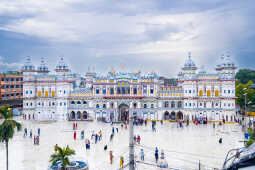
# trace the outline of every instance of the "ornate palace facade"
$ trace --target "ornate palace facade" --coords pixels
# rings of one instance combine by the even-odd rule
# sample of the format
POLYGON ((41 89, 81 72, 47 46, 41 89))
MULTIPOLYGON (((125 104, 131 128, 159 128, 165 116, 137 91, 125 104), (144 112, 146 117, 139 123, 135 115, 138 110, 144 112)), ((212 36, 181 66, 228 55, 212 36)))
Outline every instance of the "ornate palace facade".
POLYGON ((216 121, 224 119, 231 122, 235 116, 235 73, 236 67, 228 55, 221 57, 221 62, 216 67, 215 73, 208 73, 202 68, 199 70, 189 55, 177 78, 177 83, 170 83, 161 78, 154 72, 144 75, 140 71, 128 73, 123 71, 119 72, 112 70, 103 76, 99 76, 96 72, 88 70, 87 75, 72 74, 69 68, 64 62, 62 57, 57 65, 54 74, 50 74, 46 65, 43 60, 40 66, 36 70, 29 57, 23 68, 24 82, 23 88, 24 100, 24 114, 27 119, 47 120, 51 119, 56 120, 98 120, 115 121, 126 120, 130 111, 138 118, 157 120, 168 120, 200 118, 206 117, 210 120, 216 121))

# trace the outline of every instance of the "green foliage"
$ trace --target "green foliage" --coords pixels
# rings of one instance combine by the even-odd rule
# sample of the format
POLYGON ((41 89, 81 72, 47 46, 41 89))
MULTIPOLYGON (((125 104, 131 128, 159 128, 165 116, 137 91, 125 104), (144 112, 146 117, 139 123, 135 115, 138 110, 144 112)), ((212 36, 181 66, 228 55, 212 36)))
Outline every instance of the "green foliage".
POLYGON ((250 87, 253 83, 253 81, 249 80, 251 81, 249 81, 245 84, 243 84, 239 82, 236 83, 236 95, 237 99, 236 101, 239 106, 240 104, 241 109, 243 109, 244 111, 245 105, 245 95, 243 94, 247 93, 247 97, 246 100, 247 108, 249 108, 248 102, 252 102, 250 103, 253 104, 255 103, 255 90, 250 88, 250 87), (247 88, 246 89, 246 90, 243 89, 247 88))
POLYGON ((21 124, 11 118, 13 118, 13 113, 9 106, 10 105, 7 105, 0 108, 0 114, 3 118, 4 120, 2 124, 0 126, 0 140, 3 141, 8 142, 9 140, 9 139, 13 138, 13 137, 15 130, 13 129, 17 128, 17 130, 20 130, 21 128, 21 124))
POLYGON ((57 150, 57 152, 51 155, 50 160, 50 161, 52 164, 53 165, 57 163, 59 161, 61 161, 63 166, 62 168, 65 169, 67 165, 70 165, 70 162, 68 157, 72 155, 75 155, 75 151, 71 149, 67 146, 65 149, 63 146, 63 148, 56 146, 57 150))
POLYGON ((6 164, 7 170, 8 170, 8 143, 11 138, 13 138, 15 130, 16 127, 18 129, 16 130, 21 130, 21 124, 14 120, 13 119, 13 114, 12 109, 8 106, 10 105, 7 105, 0 108, 0 114, 3 118, 3 122, 0 126, 0 141, 1 141, 5 142, 6 146, 6 164))
POLYGON ((236 80, 243 84, 245 84, 249 82, 250 80, 254 82, 255 82, 255 70, 247 69, 241 69, 237 72, 236 76, 236 80))
POLYGON ((254 140, 253 139, 249 139, 246 143, 245 146, 248 147, 254 143, 254 140))

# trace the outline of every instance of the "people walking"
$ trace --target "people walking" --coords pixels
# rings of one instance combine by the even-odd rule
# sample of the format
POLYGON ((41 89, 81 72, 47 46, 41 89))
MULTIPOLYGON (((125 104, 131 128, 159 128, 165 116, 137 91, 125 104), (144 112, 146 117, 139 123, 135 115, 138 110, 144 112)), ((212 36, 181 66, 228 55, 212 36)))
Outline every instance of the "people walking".
POLYGON ((74 140, 76 140, 76 132, 75 130, 73 136, 74 140))
POLYGON ((113 132, 110 136, 110 141, 112 141, 114 135, 113 132))
POLYGON ((36 143, 36 136, 34 134, 34 146, 36 143))
POLYGON ((84 137, 84 130, 82 130, 81 133, 81 138, 83 141, 84 137))
POLYGON ((162 149, 160 159, 164 159, 165 158, 164 153, 164 151, 162 149))
POLYGON ((137 137, 137 143, 140 144, 141 138, 139 134, 137 137))
POLYGON ((38 128, 38 136, 40 136, 40 128, 38 128))
POLYGON ((140 157, 143 162, 144 160, 144 152, 142 148, 140 152, 140 157))
POLYGON ((30 138, 32 138, 32 128, 30 131, 30 138))
POLYGON ((75 130, 75 123, 73 123, 73 130, 75 130))
POLYGON ((99 134, 99 140, 103 139, 102 138, 102 131, 100 129, 99 134))
POLYGON ((110 151, 110 164, 114 163, 113 162, 113 153, 114 152, 110 151))
POLYGON ((27 135, 27 128, 25 128, 24 131, 24 137, 28 136, 27 135))
POLYGON ((156 146, 155 153, 155 159, 157 164, 158 162, 158 156, 159 158, 158 153, 159 152, 157 147, 156 146))
POLYGON ((40 138, 38 135, 36 138, 36 144, 39 145, 40 141, 39 137, 40 138))
POLYGON ((123 168, 124 166, 124 157, 122 155, 120 158, 120 168, 123 168))
POLYGON ((105 145, 104 148, 105 152, 107 149, 107 145, 105 145))

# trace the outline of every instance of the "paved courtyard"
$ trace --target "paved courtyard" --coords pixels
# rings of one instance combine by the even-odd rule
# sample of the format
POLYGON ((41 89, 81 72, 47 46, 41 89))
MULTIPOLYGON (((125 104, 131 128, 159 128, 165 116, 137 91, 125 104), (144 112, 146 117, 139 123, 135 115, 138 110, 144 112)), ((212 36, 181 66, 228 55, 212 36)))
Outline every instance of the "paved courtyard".
MULTIPOLYGON (((88 161, 90 170, 114 170, 119 168, 119 160, 120 156, 124 156, 125 163, 128 162, 128 139, 129 129, 121 129, 120 125, 113 125, 119 128, 119 133, 116 132, 112 142, 109 141, 112 125, 99 122, 78 122, 77 139, 75 142, 73 138, 72 122, 43 122, 27 121, 19 120, 23 123, 23 128, 28 128, 28 132, 32 129, 34 134, 39 126, 41 129, 40 146, 33 145, 33 139, 27 137, 23 138, 23 131, 16 133, 14 137, 10 142, 9 147, 9 170, 46 170, 49 165, 49 157, 54 151, 54 145, 64 146, 68 145, 76 151, 75 159, 88 161), (91 150, 85 150, 85 141, 80 139, 80 131, 85 129, 85 138, 90 138, 92 131, 98 132, 101 129, 103 133, 103 139, 97 144, 91 143, 91 150), (112 150, 114 155, 114 161, 113 165, 109 165, 109 151, 112 150), (108 150, 105 152, 103 148, 105 144, 108 144, 108 150)), ((227 151, 231 149, 243 146, 242 142, 243 138, 240 126, 236 124, 226 124, 222 126, 218 126, 214 129, 212 124, 196 126, 190 123, 190 126, 178 129, 176 123, 165 123, 162 125, 157 122, 157 132, 152 132, 151 127, 151 122, 146 126, 135 126, 135 134, 141 135, 141 145, 134 148, 137 156, 138 161, 140 148, 144 148, 145 154, 145 164, 136 163, 137 169, 157 169, 153 164, 155 165, 154 154, 154 150, 157 145, 159 151, 164 150, 167 162, 171 168, 192 169, 198 169, 198 162, 200 161, 204 169, 221 168, 227 151), (223 139, 223 143, 219 145, 218 141, 221 136, 223 139)), ((3 143, 0 143, 0 169, 5 169, 5 148, 3 143)))

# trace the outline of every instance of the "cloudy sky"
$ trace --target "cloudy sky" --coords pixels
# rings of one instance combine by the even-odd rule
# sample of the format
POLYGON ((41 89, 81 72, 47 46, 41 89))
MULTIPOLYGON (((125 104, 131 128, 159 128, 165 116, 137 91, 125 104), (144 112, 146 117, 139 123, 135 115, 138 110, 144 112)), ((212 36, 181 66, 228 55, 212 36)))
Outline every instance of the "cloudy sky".
POLYGON ((134 71, 138 68, 145 72, 155 70, 162 75, 169 76, 175 76, 182 66, 190 51, 197 66, 205 65, 209 69, 213 69, 220 55, 224 53, 229 53, 240 68, 255 68, 255 0, 149 0, 10 0, 0 0, 0 71, 18 68, 23 64, 25 56, 30 56, 37 67, 42 57, 46 58, 51 71, 55 66, 59 56, 63 56, 74 72, 86 73, 88 66, 95 67, 97 72, 104 72, 111 66, 118 71, 123 63, 127 71, 134 71))

